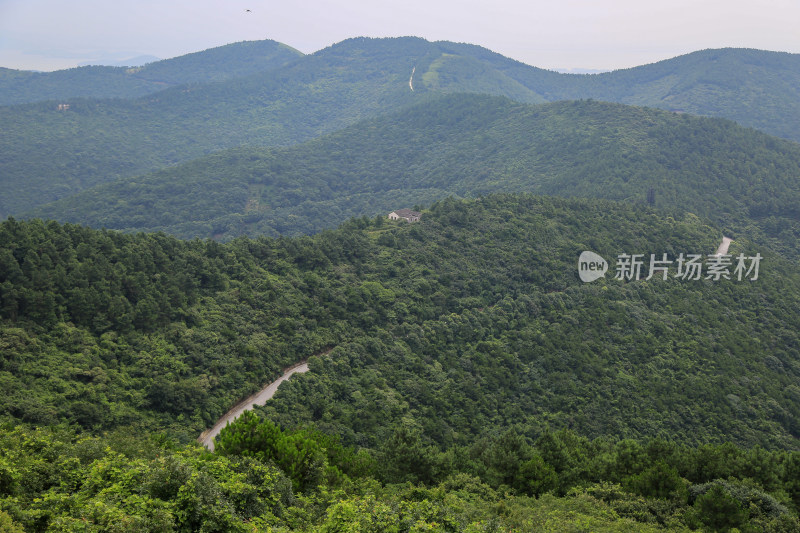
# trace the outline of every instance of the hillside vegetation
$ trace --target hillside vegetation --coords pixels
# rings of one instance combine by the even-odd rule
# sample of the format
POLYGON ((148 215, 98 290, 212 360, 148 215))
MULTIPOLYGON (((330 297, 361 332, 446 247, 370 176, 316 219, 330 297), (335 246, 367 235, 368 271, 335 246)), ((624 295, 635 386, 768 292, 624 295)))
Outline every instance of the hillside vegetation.
POLYGON ((0 224, 0 297, 3 395, 0 411, 10 424, 71 425, 66 434, 2 429, 0 507, 10 520, 34 528, 87 521, 99 530, 123 519, 143 530, 212 527, 236 531, 245 521, 299 531, 384 520, 407 532, 423 522, 440 531, 495 527, 524 530, 590 523, 595 530, 737 526, 755 531, 797 527, 799 402, 797 336, 800 281, 795 269, 777 255, 742 238, 730 252, 764 256, 758 279, 683 280, 673 277, 622 281, 613 278, 617 254, 713 253, 721 234, 692 215, 675 218, 643 207, 600 201, 493 195, 479 200, 437 202, 416 225, 361 218, 311 237, 231 241, 182 241, 163 235, 130 235, 37 221, 0 224), (221 434, 215 456, 175 443, 192 439, 236 401, 278 374, 281 367, 331 347, 329 356, 310 358, 311 372, 291 378, 264 409, 221 434), (577 256, 588 248, 611 261, 607 278, 586 285, 577 278, 577 256), (158 440, 137 440, 135 433, 167 430, 158 440), (103 440, 74 436, 73 432, 111 432, 103 440))
POLYGON ((618 253, 712 253, 721 235, 690 215, 672 220, 640 208, 598 202, 490 197, 480 201, 438 203, 421 224, 407 226, 357 220, 344 229, 296 239, 183 242, 163 235, 124 235, 50 223, 9 221, 3 224, 2 312, 8 327, 7 391, 4 412, 35 424, 74 420, 91 429, 151 420, 163 425, 181 414, 192 431, 204 428, 232 404, 292 362, 327 348, 336 347, 329 358, 314 362, 312 376, 293 380, 286 390, 299 393, 289 412, 279 399, 270 407, 288 420, 323 420, 350 442, 379 444, 383 426, 410 414, 442 444, 465 439, 490 427, 549 422, 559 427, 579 427, 585 435, 655 436, 669 434, 691 443, 728 438, 743 444, 794 447, 798 427, 796 395, 796 274, 778 255, 743 241, 731 253, 763 254, 765 272, 757 282, 678 281, 580 284, 576 274, 577 255, 588 248, 612 260, 618 253), (325 391, 330 377, 350 391, 364 389, 363 396, 325 391), (371 404, 367 417, 359 402, 371 404), (740 379, 752 372, 757 381, 740 379))
MULTIPOLYGON (((226 431, 232 447, 214 454, 162 438, 142 438, 120 432, 104 437, 77 436, 64 430, 0 429, 3 484, 0 489, 0 527, 11 533, 42 530, 119 531, 332 532, 342 531, 419 532, 513 532, 589 530, 599 532, 721 531, 733 528, 750 533, 796 531, 800 526, 794 504, 785 500, 787 492, 797 498, 797 477, 800 472, 799 452, 743 451, 731 446, 680 447, 661 440, 612 442, 582 439, 571 432, 547 433, 530 446, 511 434, 476 447, 472 465, 487 464, 496 480, 516 482, 522 491, 503 483, 496 488, 465 469, 436 484, 382 483, 377 462, 325 435, 311 431, 283 431, 247 415, 226 431), (250 430, 272 437, 276 446, 255 437, 243 446, 241 440, 250 430), (566 494, 556 494, 555 486, 571 487, 566 494), (292 481, 305 478, 302 488, 292 481)), ((412 460, 420 460, 419 447, 408 450, 412 460)))
POLYGON ((87 66, 51 72, 34 72, 0 68, 0 106, 31 103, 42 101, 62 101, 75 98, 134 98, 161 91, 172 86, 216 82, 245 76, 278 68, 302 57, 302 53, 286 45, 270 40, 263 40, 231 44, 170 59, 153 62, 140 67, 87 66))
MULTIPOLYGON (((526 104, 577 98, 593 98, 729 118, 797 141, 800 137, 796 126, 800 121, 796 55, 747 50, 704 51, 643 67, 594 76, 563 75, 528 66, 476 46, 409 38, 389 39, 351 39, 289 62, 286 66, 244 75, 249 70, 232 67, 229 80, 207 83, 218 78, 212 73, 199 84, 176 87, 133 100, 74 99, 67 111, 59 111, 55 101, 0 107, 0 120, 5 125, 0 135, 0 184, 7 192, 0 200, 0 216, 19 213, 98 184, 184 162, 221 149, 247 145, 271 146, 294 144, 346 127, 360 120, 391 112, 444 93, 467 92, 506 96, 526 104), (413 93, 408 81, 415 67, 413 93)), ((175 66, 161 62, 150 65, 155 79, 186 68, 188 80, 193 63, 219 63, 218 54, 225 57, 224 64, 239 65, 224 49, 178 58, 175 66)), ((235 57, 250 58, 246 43, 230 48, 235 57)), ((278 58, 293 54, 272 43, 278 58)))
POLYGON ((632 105, 654 107, 679 112, 726 118, 780 137, 800 142, 800 131, 797 126, 800 115, 800 54, 748 49, 726 48, 703 50, 646 65, 593 75, 558 74, 546 73, 496 59, 500 64, 505 63, 510 66, 498 68, 549 101, 590 98, 632 105))
POLYGON ((800 144, 746 127, 755 126, 798 140, 798 56, 748 50, 708 50, 643 67, 594 76, 560 75, 518 63, 479 46, 409 38, 348 40, 307 56, 273 41, 231 45, 135 69, 86 68, 46 75, 0 70, 0 93, 11 100, 27 93, 31 102, 0 107, 0 331, 0 532, 41 531, 505 532, 542 531, 725 531, 783 533, 800 532, 800 193, 800 144), (247 412, 219 433, 212 453, 195 440, 225 412, 301 360, 310 371, 292 376, 266 405, 247 412), (423 212, 419 223, 389 222, 386 213, 406 206, 423 212), (724 235, 734 239, 726 256, 713 255, 724 235), (627 270, 625 260, 638 258, 640 271, 627 270), (594 252, 593 263, 578 264, 584 252, 594 252))
POLYGON ((97 184, 190 160, 216 150, 248 144, 261 145, 281 145, 297 143, 341 128, 362 119, 402 107, 424 96, 413 94, 407 86, 411 65, 406 54, 398 55, 389 42, 382 46, 362 46, 360 52, 334 47, 294 62, 283 68, 230 81, 170 89, 136 100, 73 99, 68 110, 60 112, 52 101, 18 106, 0 107, 0 121, 5 125, 0 134, 0 184, 6 192, 0 200, 0 216, 21 212, 34 206, 67 196, 97 184))
POLYGON ((706 119, 648 109, 592 101, 566 102, 532 106, 484 96, 452 95, 387 116, 367 121, 331 135, 286 149, 233 149, 167 170, 98 187, 34 211, 36 216, 128 231, 164 231, 183 237, 231 238, 240 235, 313 233, 331 227, 352 216, 384 214, 403 206, 427 203, 450 196, 463 197, 499 192, 525 191, 562 196, 593 197, 643 203, 652 187, 656 206, 676 211, 688 211, 713 220, 731 236, 746 235, 794 257, 798 255, 798 206, 800 202, 800 146, 718 119, 706 119))

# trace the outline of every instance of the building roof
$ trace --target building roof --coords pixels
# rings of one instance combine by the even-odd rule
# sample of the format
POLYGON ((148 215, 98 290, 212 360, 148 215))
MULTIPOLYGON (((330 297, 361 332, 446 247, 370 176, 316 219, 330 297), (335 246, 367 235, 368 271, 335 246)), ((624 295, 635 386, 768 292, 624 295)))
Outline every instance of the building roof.
POLYGON ((395 210, 394 213, 403 218, 417 217, 421 217, 421 213, 412 210, 407 208, 402 208, 404 209, 395 210))

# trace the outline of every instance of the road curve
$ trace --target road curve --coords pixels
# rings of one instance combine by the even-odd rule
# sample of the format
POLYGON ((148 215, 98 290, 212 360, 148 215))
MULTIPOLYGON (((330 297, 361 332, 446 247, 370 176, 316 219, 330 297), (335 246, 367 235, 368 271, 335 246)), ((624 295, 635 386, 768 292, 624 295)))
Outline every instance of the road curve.
POLYGON ((209 450, 214 452, 214 439, 227 424, 233 421, 241 415, 244 411, 249 410, 258 405, 264 405, 268 400, 272 398, 277 391, 280 384, 289 379, 294 373, 303 373, 309 370, 308 364, 305 360, 285 369, 283 375, 246 399, 237 404, 215 423, 213 427, 201 433, 197 440, 209 450))
POLYGON ((717 256, 727 255, 729 246, 732 241, 732 239, 728 237, 723 236, 722 241, 717 250, 715 254, 717 256))

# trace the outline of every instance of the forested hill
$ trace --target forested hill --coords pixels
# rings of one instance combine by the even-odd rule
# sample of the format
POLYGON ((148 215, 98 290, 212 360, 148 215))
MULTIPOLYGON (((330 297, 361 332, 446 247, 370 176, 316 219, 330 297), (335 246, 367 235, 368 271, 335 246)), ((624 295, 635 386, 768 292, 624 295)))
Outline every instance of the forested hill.
POLYGON ((284 44, 269 40, 241 42, 155 62, 139 67, 88 66, 50 72, 33 72, 0 68, 0 106, 29 103, 49 100, 60 101, 75 98, 136 98, 178 85, 215 82, 245 76, 278 68, 302 57, 302 53, 284 44))
POLYGON ((745 235, 797 257, 800 159, 800 146, 726 121, 593 101, 580 101, 528 106, 500 98, 455 94, 388 116, 363 122, 319 140, 284 149, 234 149, 157 173, 98 187, 34 211, 37 216, 123 230, 162 230, 183 237, 228 238, 239 235, 310 233, 333 227, 351 216, 385 214, 400 207, 424 204, 452 195, 464 197, 503 191, 525 191, 564 196, 594 197, 643 203, 652 187, 656 207, 691 212, 715 221, 732 236, 745 235))
MULTIPOLYGON (((276 146, 302 142, 377 115, 389 113, 443 93, 467 92, 507 96, 520 102, 533 103, 579 97, 619 101, 728 118, 796 140, 800 138, 795 128, 799 125, 796 55, 740 50, 707 51, 643 67, 596 76, 563 75, 525 65, 476 46, 407 38, 389 39, 352 38, 269 71, 252 74, 223 81, 172 88, 137 99, 119 100, 80 99, 64 101, 71 107, 59 110, 56 101, 0 107, 0 183, 5 193, 0 200, 0 216, 16 215, 43 203, 65 197, 94 185, 187 161, 216 150, 244 145, 276 146), (638 89, 632 93, 623 88, 631 86, 638 89)), ((197 58, 210 61, 214 53, 205 52, 197 58)), ((250 49, 243 45, 231 47, 231 53, 250 49)), ((224 64, 239 64, 226 56, 224 64)))
MULTIPOLYGON (((440 41, 432 43, 419 39, 396 39, 366 40, 367 47, 381 48, 399 57, 406 57, 416 67, 415 90, 501 94, 522 102, 537 102, 589 98, 727 118, 778 136, 800 140, 796 119, 800 114, 800 55, 762 50, 728 48, 702 50, 650 64, 593 75, 561 74, 521 63, 476 45, 440 41)), ((236 43, 149 64, 139 68, 84 67, 48 73, 37 73, 0 68, 0 105, 82 97, 105 98, 133 98, 185 83, 205 83, 243 77, 283 66, 302 57, 302 53, 284 44, 267 40, 236 43)), ((350 39, 312 55, 361 54, 365 52, 364 39, 350 39)))
POLYGON ((578 75, 566 74, 545 77, 539 72, 515 67, 515 78, 550 101, 564 99, 591 98, 614 102, 660 108, 680 112, 726 118, 780 137, 800 141, 800 130, 797 126, 800 116, 800 54, 748 49, 725 48, 699 51, 647 65, 593 75, 578 75))
POLYGON ((423 223, 408 225, 361 218, 310 238, 183 242, 163 235, 125 235, 51 223, 6 221, 2 226, 0 281, 5 344, 5 381, 4 413, 29 422, 51 423, 67 419, 95 429, 148 420, 179 424, 198 431, 285 365, 326 348, 338 347, 327 360, 313 364, 321 379, 343 379, 345 368, 361 368, 343 390, 363 389, 363 402, 378 402, 377 393, 396 407, 372 405, 374 428, 348 418, 352 413, 336 406, 361 402, 357 395, 326 394, 298 379, 297 405, 274 403, 281 416, 327 421, 325 427, 378 444, 385 424, 411 414, 441 445, 495 426, 551 423, 593 435, 672 435, 688 441, 731 439, 744 444, 795 447, 798 429, 797 392, 798 273, 775 254, 741 239, 730 252, 765 256, 759 280, 600 282, 582 285, 577 276, 577 255, 589 248, 612 261, 620 253, 710 254, 720 242, 721 231, 701 224, 695 215, 669 218, 641 207, 594 201, 494 196, 468 202, 444 201, 423 215, 423 223))
POLYGON ((646 65, 592 75, 563 74, 529 66, 478 46, 460 43, 436 42, 434 47, 417 61, 415 89, 504 95, 521 102, 534 102, 583 99, 594 99, 730 119, 780 137, 800 142, 800 54, 731 48, 703 50, 646 65))
POLYGON ((411 57, 428 44, 418 38, 393 41, 376 40, 376 45, 365 41, 355 49, 349 46, 333 47, 303 58, 283 68, 226 82, 169 89, 137 100, 107 100, 83 99, 71 101, 69 109, 61 112, 53 102, 0 108, 0 185, 5 193, 0 199, 0 216, 22 212, 34 206, 67 196, 96 184, 193 159, 213 151, 247 144, 276 145, 297 143, 350 125, 361 119, 392 111, 424 98, 423 94, 410 91, 408 81, 412 66, 411 57))
POLYGON ((425 211, 419 224, 391 223, 383 218, 350 220, 339 229, 299 238, 184 241, 161 234, 122 234, 51 222, 7 220, 0 225, 0 415, 0 525, 24 524, 29 529, 72 526, 109 531, 116 522, 144 530, 277 528, 281 530, 336 531, 344 524, 372 524, 375 530, 413 531, 428 523, 430 531, 483 530, 486 522, 514 531, 569 530, 574 523, 600 531, 736 527, 762 531, 791 531, 797 526, 800 418, 800 338, 800 278, 792 264, 742 238, 730 251, 749 259, 762 254, 758 277, 708 278, 721 231, 690 215, 675 217, 637 205, 528 196, 493 195, 470 201, 443 200, 425 211), (331 351, 310 361, 311 372, 293 377, 260 413, 269 419, 247 417, 221 435, 216 455, 183 446, 234 404, 300 358, 331 351), (623 252, 672 260, 668 277, 646 280, 649 260, 639 279, 615 280, 615 261, 623 252), (605 278, 586 284, 578 278, 578 255, 593 250, 611 263, 605 278), (676 278, 679 253, 703 256, 701 280, 676 278), (60 431, 31 431, 25 427, 60 425, 60 431))

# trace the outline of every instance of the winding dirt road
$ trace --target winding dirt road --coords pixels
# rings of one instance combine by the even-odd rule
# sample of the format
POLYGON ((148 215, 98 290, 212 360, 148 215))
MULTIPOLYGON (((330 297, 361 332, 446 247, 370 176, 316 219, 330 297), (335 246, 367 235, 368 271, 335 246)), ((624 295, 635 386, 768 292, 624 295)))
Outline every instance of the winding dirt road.
POLYGON ((246 399, 236 405, 217 421, 213 427, 201 433, 197 440, 209 450, 214 452, 214 439, 219 433, 228 423, 233 421, 241 415, 244 411, 249 410, 258 405, 263 405, 274 396, 280 385, 296 373, 303 373, 309 370, 307 362, 305 360, 285 369, 283 375, 246 399))

